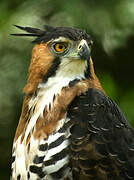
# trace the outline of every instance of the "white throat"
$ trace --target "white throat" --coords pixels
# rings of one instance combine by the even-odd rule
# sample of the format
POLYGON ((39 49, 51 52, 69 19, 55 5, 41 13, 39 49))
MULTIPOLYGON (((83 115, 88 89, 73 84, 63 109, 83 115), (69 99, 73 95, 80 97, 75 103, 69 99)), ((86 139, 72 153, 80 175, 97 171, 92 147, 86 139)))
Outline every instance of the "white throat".
POLYGON ((45 105, 46 106, 49 107, 50 103, 52 106, 53 98, 53 97, 60 93, 62 88, 68 85, 70 81, 72 81, 75 79, 80 79, 80 80, 84 78, 84 73, 87 66, 87 62, 86 61, 78 60, 74 60, 68 63, 68 59, 64 59, 64 63, 61 63, 60 66, 56 72, 56 74, 54 77, 50 77, 46 83, 39 83, 38 88, 38 92, 36 97, 33 97, 29 103, 29 108, 30 108, 34 105, 38 106, 38 111, 40 108, 40 113, 42 116, 45 105))

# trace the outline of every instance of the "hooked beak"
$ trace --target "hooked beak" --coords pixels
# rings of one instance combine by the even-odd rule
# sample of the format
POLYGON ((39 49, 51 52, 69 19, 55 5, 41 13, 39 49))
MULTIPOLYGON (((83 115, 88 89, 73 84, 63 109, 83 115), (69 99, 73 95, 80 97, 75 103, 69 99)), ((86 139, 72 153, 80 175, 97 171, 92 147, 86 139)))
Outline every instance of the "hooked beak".
POLYGON ((90 49, 86 41, 87 40, 81 40, 81 41, 78 47, 78 55, 79 59, 83 60, 87 60, 88 61, 90 59, 91 53, 90 49))

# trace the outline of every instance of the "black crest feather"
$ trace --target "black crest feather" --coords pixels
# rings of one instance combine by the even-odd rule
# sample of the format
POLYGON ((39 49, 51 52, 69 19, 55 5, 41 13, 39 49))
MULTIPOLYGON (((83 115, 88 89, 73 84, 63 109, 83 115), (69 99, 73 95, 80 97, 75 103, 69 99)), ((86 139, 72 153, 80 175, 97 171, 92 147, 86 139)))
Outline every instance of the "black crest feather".
POLYGON ((17 25, 13 25, 16 27, 28 33, 22 33, 12 34, 10 35, 19 36, 25 36, 38 37, 33 41, 31 41, 35 43, 46 42, 52 39, 54 39, 60 37, 60 36, 69 38, 70 39, 75 41, 78 40, 85 39, 89 42, 91 42, 92 41, 90 36, 83 30, 75 28, 69 27, 54 27, 46 25, 44 25, 44 30, 43 30, 36 28, 28 27, 24 27, 17 25))
POLYGON ((29 33, 31 34, 17 33, 19 34, 12 34, 10 35, 19 36, 34 36, 38 37, 44 34, 44 31, 41 30, 37 28, 28 27, 24 27, 17 25, 13 25, 16 27, 19 29, 20 29, 29 33))

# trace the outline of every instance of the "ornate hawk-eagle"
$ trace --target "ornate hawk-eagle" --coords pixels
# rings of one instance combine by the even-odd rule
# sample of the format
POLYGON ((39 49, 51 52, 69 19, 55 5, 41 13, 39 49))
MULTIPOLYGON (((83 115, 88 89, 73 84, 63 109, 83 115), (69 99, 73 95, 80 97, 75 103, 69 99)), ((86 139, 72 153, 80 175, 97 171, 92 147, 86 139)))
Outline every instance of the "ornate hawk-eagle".
POLYGON ((130 126, 117 105, 107 96, 102 88, 100 83, 95 74, 93 64, 91 57, 91 49, 92 41, 90 36, 83 30, 67 27, 54 27, 44 26, 45 30, 41 30, 36 28, 16 26, 27 32, 26 34, 13 34, 24 36, 35 36, 34 45, 29 72, 28 80, 24 90, 25 96, 23 104, 22 111, 13 144, 12 161, 12 173, 11 180, 129 180, 134 179, 134 131, 130 126))

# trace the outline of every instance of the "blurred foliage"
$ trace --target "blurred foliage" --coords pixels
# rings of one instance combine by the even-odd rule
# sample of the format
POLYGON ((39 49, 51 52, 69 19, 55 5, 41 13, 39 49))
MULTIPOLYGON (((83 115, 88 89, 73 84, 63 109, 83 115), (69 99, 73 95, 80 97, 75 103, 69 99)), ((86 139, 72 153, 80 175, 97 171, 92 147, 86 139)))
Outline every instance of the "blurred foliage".
POLYGON ((131 124, 134 125, 134 113, 133 109, 134 105, 134 80, 133 82, 134 72, 133 70, 134 64, 133 58, 134 36, 133 30, 134 26, 134 0, 113 0, 109 1, 105 0, 74 0, 70 1, 64 0, 26 0, 1 0, 0 7, 0 83, 0 157, 0 179, 9 179, 11 155, 11 150, 13 138, 20 114, 23 99, 22 90, 26 82, 27 76, 27 70, 30 62, 31 50, 33 46, 30 38, 12 37, 8 34, 19 32, 11 24, 16 24, 24 26, 30 26, 42 28, 44 24, 59 26, 72 26, 85 29, 92 37, 94 41, 94 46, 92 52, 96 72, 106 92, 120 107, 131 124))

